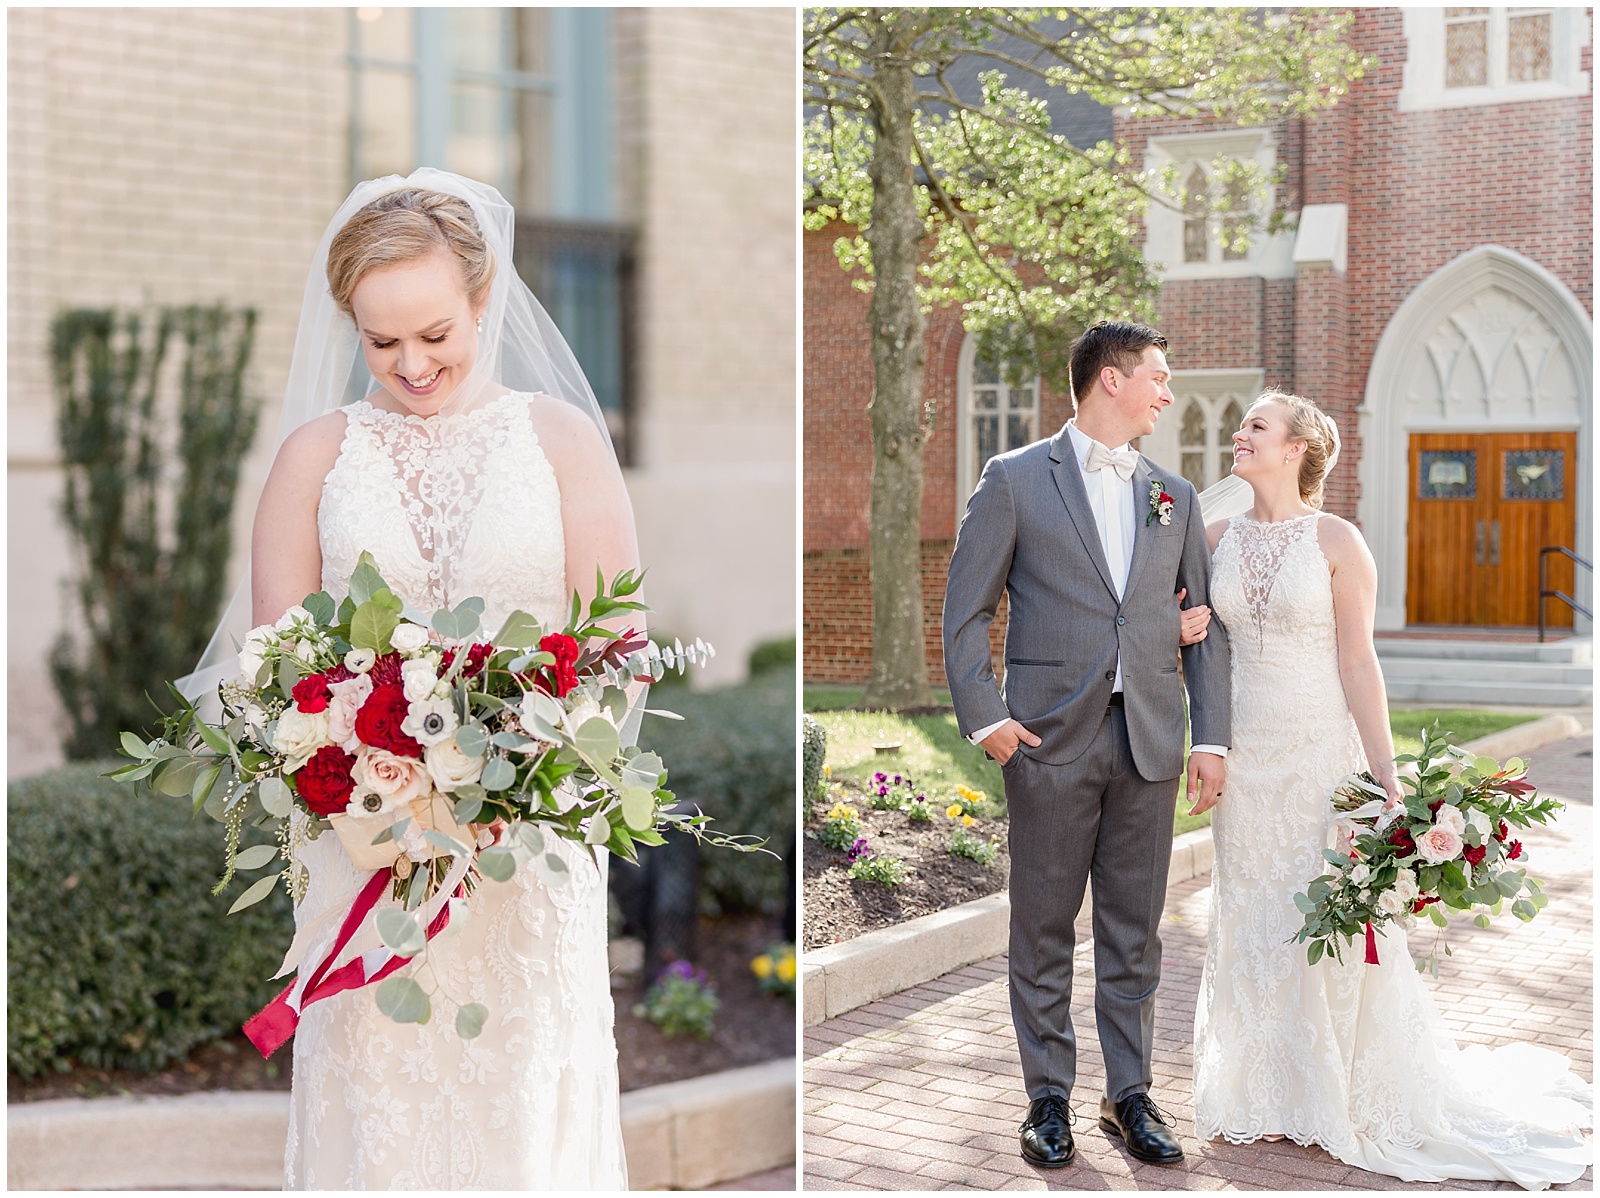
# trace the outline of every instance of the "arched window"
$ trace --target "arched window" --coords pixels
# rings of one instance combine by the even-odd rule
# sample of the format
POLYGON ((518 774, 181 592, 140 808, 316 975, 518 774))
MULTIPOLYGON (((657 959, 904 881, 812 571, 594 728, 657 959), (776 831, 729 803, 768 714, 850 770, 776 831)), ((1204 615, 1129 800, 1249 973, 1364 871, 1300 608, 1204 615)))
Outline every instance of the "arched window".
POLYGON ((1233 463, 1232 436, 1242 425, 1243 412, 1238 401, 1230 399, 1221 415, 1218 429, 1220 448, 1218 459, 1218 479, 1228 475, 1231 471, 1233 463))
POLYGON ((1205 263, 1208 259, 1208 208, 1207 199, 1208 181, 1202 169, 1196 164, 1185 183, 1184 259, 1186 263, 1205 263))
POLYGON ((1026 369, 1013 378, 1007 364, 979 356, 975 338, 969 336, 963 347, 959 371, 958 482, 958 512, 965 510, 965 504, 990 457, 1019 448, 1039 438, 1039 380, 1036 370, 1026 369))
POLYGON ((1260 370, 1196 370, 1175 372, 1171 385, 1176 401, 1159 419, 1154 433, 1142 439, 1141 451, 1165 469, 1180 475, 1201 491, 1232 472, 1231 437, 1240 424, 1245 406, 1261 391, 1263 376, 1260 370))
POLYGON ((1189 398, 1184 407, 1179 432, 1179 443, 1181 451, 1181 471, 1184 477, 1199 490, 1207 485, 1205 477, 1206 420, 1200 402, 1189 398))

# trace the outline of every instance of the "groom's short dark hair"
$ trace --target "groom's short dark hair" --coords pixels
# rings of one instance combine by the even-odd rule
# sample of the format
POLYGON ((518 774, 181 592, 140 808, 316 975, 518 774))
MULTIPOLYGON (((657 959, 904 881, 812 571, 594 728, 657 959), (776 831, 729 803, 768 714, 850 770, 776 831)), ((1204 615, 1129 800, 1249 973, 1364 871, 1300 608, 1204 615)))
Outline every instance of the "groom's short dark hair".
POLYGON ((1166 350, 1168 341, 1154 329, 1146 325, 1129 322, 1100 320, 1088 327, 1072 346, 1070 362, 1070 379, 1075 407, 1105 366, 1112 366, 1124 374, 1131 375, 1138 367, 1145 349, 1153 345, 1166 350))

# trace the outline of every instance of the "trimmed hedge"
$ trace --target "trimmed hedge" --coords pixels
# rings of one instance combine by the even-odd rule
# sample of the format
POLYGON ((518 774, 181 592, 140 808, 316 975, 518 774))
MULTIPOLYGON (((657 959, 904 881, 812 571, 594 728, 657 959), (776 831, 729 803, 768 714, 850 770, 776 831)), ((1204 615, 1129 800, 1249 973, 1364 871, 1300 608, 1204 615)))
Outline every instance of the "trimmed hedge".
MULTIPOLYGON (((203 816, 192 818, 187 800, 134 794, 133 788, 96 776, 118 762, 73 765, 17 781, 8 786, 8 1065, 23 1076, 81 1065, 155 1072, 206 1042, 232 1033, 283 986, 270 980, 293 936, 292 902, 281 888, 266 900, 231 917, 226 910, 253 877, 240 877, 222 897, 211 897, 222 866, 222 826, 203 816)), ((247 827, 245 843, 267 843, 263 834, 247 827)))
MULTIPOLYGON (((793 851, 795 772, 795 676, 792 666, 763 670, 742 685, 701 692, 679 689, 656 704, 685 717, 682 722, 647 716, 641 731, 641 745, 659 753, 668 768, 667 786, 681 799, 701 807, 721 831, 766 837, 769 849, 783 857, 793 851)), ((783 912, 792 885, 785 861, 763 854, 745 854, 707 846, 700 853, 702 905, 710 910, 760 910, 775 914, 783 912)))

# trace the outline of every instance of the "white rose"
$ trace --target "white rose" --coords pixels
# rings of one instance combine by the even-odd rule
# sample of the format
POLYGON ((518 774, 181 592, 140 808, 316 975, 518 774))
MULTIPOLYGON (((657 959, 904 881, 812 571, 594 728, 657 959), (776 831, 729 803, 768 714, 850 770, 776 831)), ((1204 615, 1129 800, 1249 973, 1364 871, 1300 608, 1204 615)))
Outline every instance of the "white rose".
POLYGON ((1391 916, 1398 916, 1408 909, 1410 903, 1396 890, 1391 889, 1383 893, 1378 899, 1378 907, 1381 912, 1391 916))
POLYGON ((1357 898, 1359 902, 1365 903, 1369 901, 1371 897, 1371 893, 1369 889, 1363 888, 1358 893, 1357 898))
POLYGON ((255 730, 258 735, 264 734, 265 729, 268 722, 268 714, 265 709, 254 703, 250 703, 246 708, 244 714, 247 726, 255 730))
POLYGON ((306 713, 292 706, 280 714, 273 739, 274 748, 286 756, 285 772, 295 772, 320 748, 333 742, 329 733, 328 712, 306 713))
POLYGON ((253 628, 246 634, 245 641, 246 647, 255 646, 259 651, 276 644, 278 640, 277 631, 271 624, 263 624, 253 628))
POLYGON ((403 622, 395 628, 390 637, 392 647, 397 651, 408 656, 413 655, 428 644, 429 638, 428 630, 418 625, 407 622, 403 622))
POLYGON ((476 782, 481 775, 486 760, 481 757, 470 757, 460 750, 453 736, 431 746, 426 755, 426 767, 436 789, 445 793, 452 793, 458 786, 476 782))
POLYGON ((430 792, 429 775, 421 760, 362 745, 362 750, 357 752, 352 774, 355 784, 349 808, 350 813, 362 815, 387 814, 417 798, 423 797, 430 792))
POLYGON ((555 702, 559 708, 559 702, 541 693, 529 690, 524 696, 518 710, 520 724, 526 733, 537 740, 545 740, 540 734, 534 719, 534 714, 539 706, 555 702))
POLYGON ((308 610, 299 605, 294 605, 281 616, 274 626, 277 632, 287 632, 297 624, 304 622, 310 622, 312 618, 308 610))
POLYGON ((1466 823, 1463 813, 1457 806, 1446 804, 1441 806, 1435 816, 1434 823, 1436 827, 1446 828, 1459 837, 1464 835, 1466 823))
POLYGON ((1465 820, 1466 826, 1476 830, 1481 840, 1487 840, 1492 832, 1493 826, 1487 814, 1475 808, 1465 812, 1465 820))
POLYGON ((1370 870, 1367 864, 1363 862, 1354 866, 1350 874, 1350 881, 1358 886, 1363 885, 1367 882, 1370 876, 1370 870))
POLYGON ((264 663, 264 657, 247 643, 246 647, 240 652, 239 661, 240 676, 251 686, 255 686, 257 678, 264 663))
POLYGON ((437 682, 437 678, 433 663, 425 658, 403 661, 401 668, 405 697, 412 704, 431 697, 437 682))
POLYGON ((1450 828, 1436 824, 1415 838, 1419 856, 1425 861, 1431 864, 1440 864, 1460 856, 1463 846, 1462 837, 1450 828))
POLYGON ((1416 877, 1409 869, 1401 869, 1398 873, 1394 886, 1394 891, 1398 894, 1408 903, 1414 902, 1419 895, 1419 890, 1416 877))
POLYGON ((575 736, 578 729, 590 719, 598 716, 615 725, 615 721, 610 710, 593 699, 586 697, 565 714, 565 720, 568 732, 575 736))
POLYGON ((354 752, 358 743, 355 732, 355 722, 356 714, 375 688, 370 676, 364 673, 359 673, 353 678, 330 684, 331 697, 327 711, 330 740, 339 744, 348 752, 354 752))
POLYGON ((459 723, 453 702, 448 700, 423 699, 409 704, 407 714, 401 725, 401 730, 425 746, 430 747, 452 737, 459 723))
POLYGON ((343 657, 346 668, 357 674, 365 674, 374 666, 376 659, 376 654, 371 648, 353 648, 343 657))

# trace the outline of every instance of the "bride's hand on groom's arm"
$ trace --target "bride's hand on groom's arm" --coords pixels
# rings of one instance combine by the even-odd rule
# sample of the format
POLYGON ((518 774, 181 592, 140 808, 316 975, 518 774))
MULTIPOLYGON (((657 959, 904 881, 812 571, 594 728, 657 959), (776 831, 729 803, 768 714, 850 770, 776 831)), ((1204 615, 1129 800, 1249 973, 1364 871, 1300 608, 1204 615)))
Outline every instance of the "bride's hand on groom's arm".
POLYGON ((1019 743, 1025 743, 1032 747, 1036 747, 1041 743, 1041 739, 1015 720, 1008 720, 979 743, 988 755, 1003 766, 1017 749, 1019 743))
POLYGON ((1176 599, 1180 605, 1180 647, 1191 645, 1205 639, 1211 616, 1211 612, 1208 606, 1202 605, 1187 609, 1181 609, 1181 605, 1188 589, 1184 588, 1177 593, 1176 599))
POLYGON ((1188 759, 1187 778, 1187 799, 1192 805, 1188 815, 1200 814, 1213 808, 1222 796, 1226 772, 1226 760, 1216 754, 1207 752, 1191 752, 1188 759))

